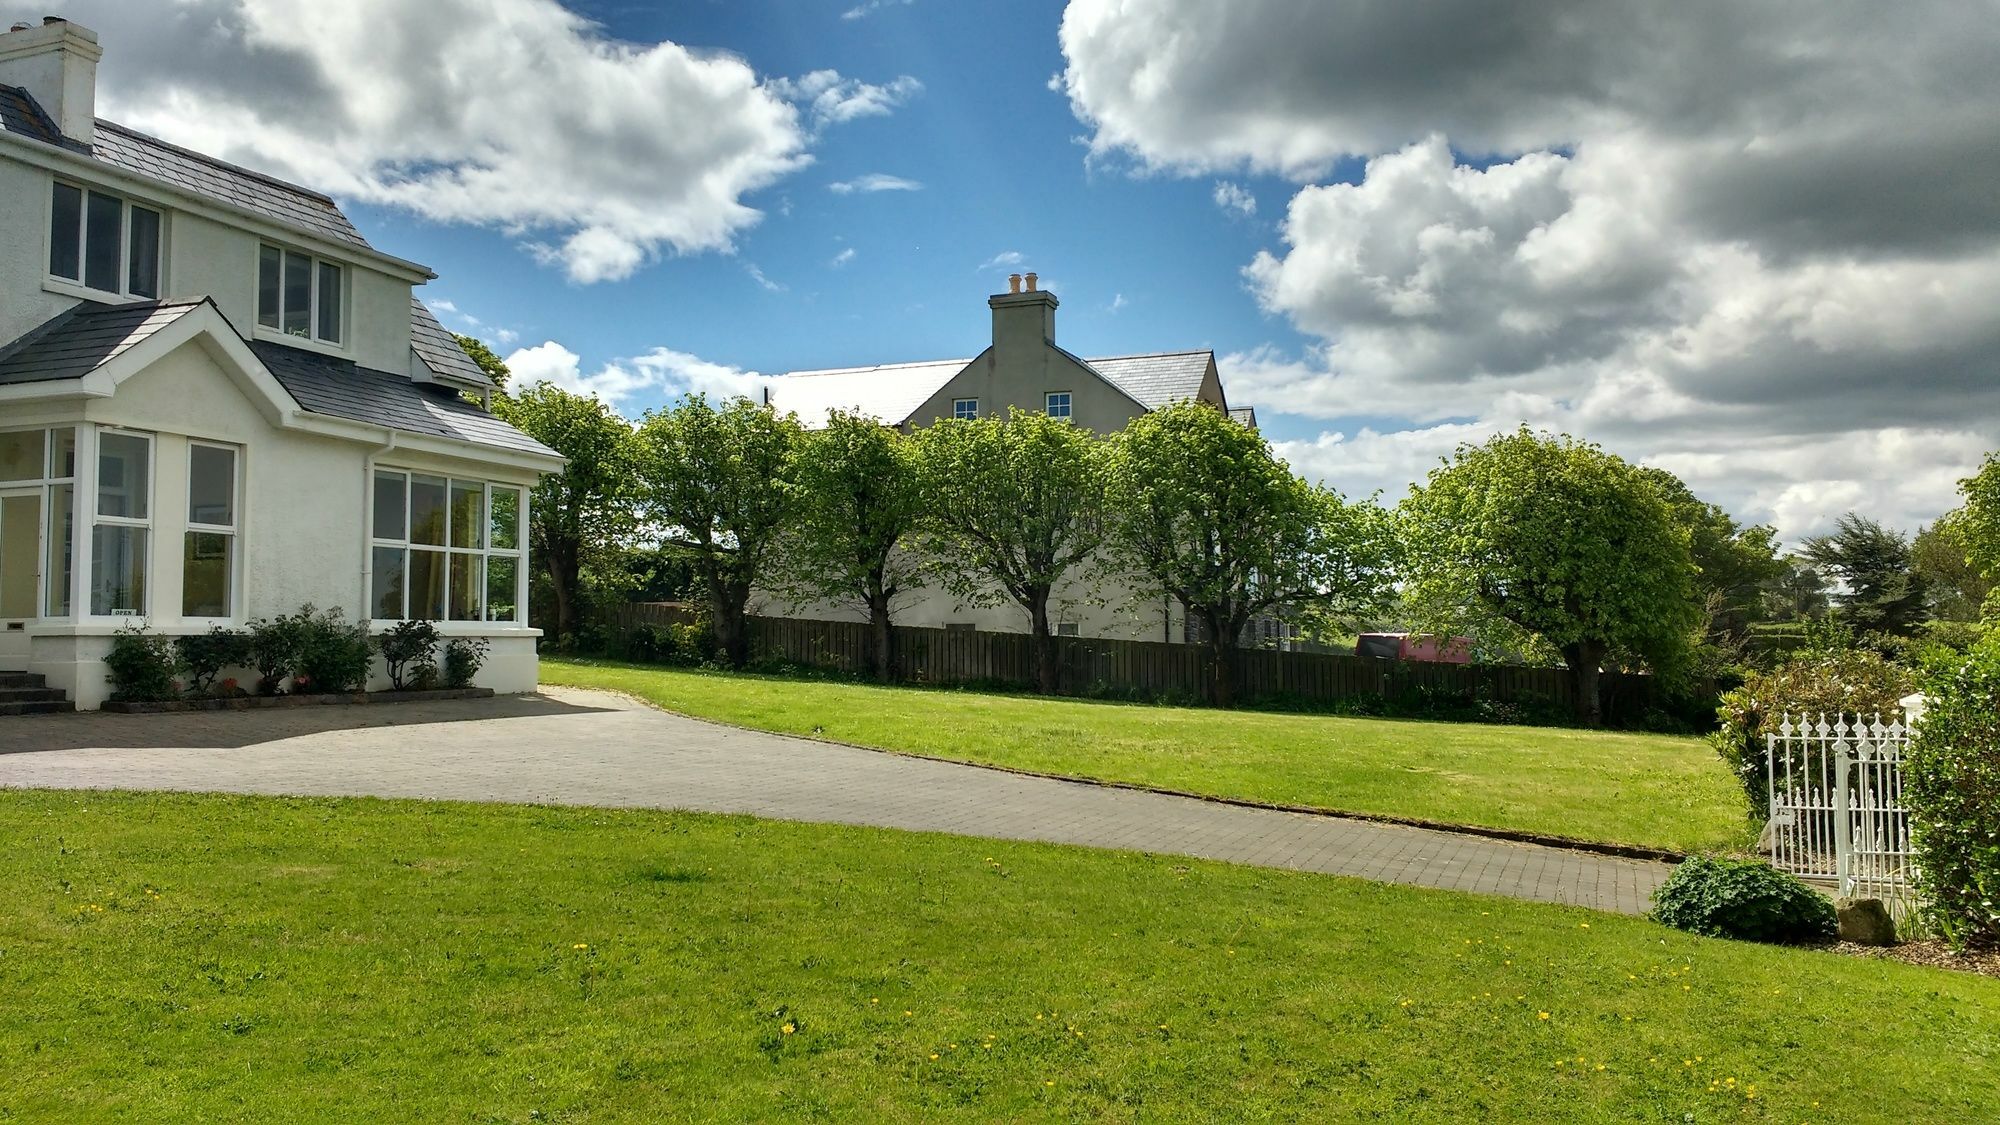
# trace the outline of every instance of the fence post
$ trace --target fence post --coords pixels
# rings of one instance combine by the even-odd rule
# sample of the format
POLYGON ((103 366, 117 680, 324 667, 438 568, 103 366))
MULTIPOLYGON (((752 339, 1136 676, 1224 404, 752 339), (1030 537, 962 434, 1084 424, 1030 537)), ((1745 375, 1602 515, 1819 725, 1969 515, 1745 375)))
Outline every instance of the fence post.
POLYGON ((1851 895, 1853 888, 1853 828, 1851 812, 1850 786, 1855 762, 1852 741, 1843 740, 1838 743, 1837 767, 1835 772, 1834 821, 1833 831, 1836 856, 1836 876, 1839 893, 1844 896, 1851 895))

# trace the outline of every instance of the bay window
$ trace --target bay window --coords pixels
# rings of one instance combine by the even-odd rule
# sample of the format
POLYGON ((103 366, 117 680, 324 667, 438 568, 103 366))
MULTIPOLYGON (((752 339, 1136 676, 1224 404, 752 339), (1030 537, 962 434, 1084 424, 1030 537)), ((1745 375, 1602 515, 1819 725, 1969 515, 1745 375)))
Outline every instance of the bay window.
POLYGON ((102 429, 97 434, 97 482, 91 543, 90 612, 95 615, 143 615, 146 611, 146 586, 152 446, 150 435, 102 429))
POLYGON ((162 213, 130 202, 115 195, 58 181, 52 187, 48 275, 113 295, 154 298, 160 295, 162 213))
POLYGON ((521 491, 518 487, 397 469, 377 469, 372 484, 370 616, 377 620, 484 621, 519 622, 521 491))

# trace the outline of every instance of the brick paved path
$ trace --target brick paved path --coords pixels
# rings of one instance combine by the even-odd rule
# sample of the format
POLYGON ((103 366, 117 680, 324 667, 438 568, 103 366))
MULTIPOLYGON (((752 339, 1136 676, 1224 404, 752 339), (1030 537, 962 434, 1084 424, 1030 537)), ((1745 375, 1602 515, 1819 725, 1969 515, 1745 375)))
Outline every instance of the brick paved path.
POLYGON ((689 809, 1165 853, 1640 913, 1668 868, 1660 864, 1392 825, 1236 807, 1191 799, 1027 777, 741 730, 668 715, 601 693, 549 688, 545 695, 475 701, 164 716, 72 715, 0 718, 0 786, 153 789, 296 795, 350 795, 689 809))

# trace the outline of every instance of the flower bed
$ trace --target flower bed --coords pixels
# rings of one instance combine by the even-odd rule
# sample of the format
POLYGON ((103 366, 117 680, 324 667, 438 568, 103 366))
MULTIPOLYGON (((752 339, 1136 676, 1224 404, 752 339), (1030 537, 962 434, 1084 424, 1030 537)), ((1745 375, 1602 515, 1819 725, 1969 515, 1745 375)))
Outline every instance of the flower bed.
POLYGON ((290 694, 267 696, 245 696, 169 701, 108 701, 102 704, 102 711, 123 714, 148 714, 205 711, 244 710, 332 705, 420 702, 491 698, 495 693, 491 688, 469 688, 312 694, 290 694))

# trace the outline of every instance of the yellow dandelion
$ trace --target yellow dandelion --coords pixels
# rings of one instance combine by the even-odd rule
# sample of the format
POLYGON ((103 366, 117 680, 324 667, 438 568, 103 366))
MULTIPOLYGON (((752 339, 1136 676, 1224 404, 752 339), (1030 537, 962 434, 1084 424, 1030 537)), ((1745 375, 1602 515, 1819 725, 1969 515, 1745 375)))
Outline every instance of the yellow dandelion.
POLYGON ((1551 1013, 1547 1011, 1538 1011, 1538 1018, 1545 1021, 1551 1019, 1551 1013))
POLYGON ((879 997, 873 997, 869 1000, 871 1004, 879 1004, 879 997))
POLYGON ((934 1052, 929 1054, 928 1058, 933 1061, 938 1060, 941 1056, 937 1053, 934 1052))
POLYGON ((1586 929, 1590 929, 1590 923, 1584 922, 1580 924, 1580 928, 1586 929))
POLYGON ((783 1034, 788 1035, 794 1034, 796 1030, 796 1024, 787 1021, 781 1028, 783 1034))
POLYGON ((576 950, 584 950, 589 948, 587 943, 576 943, 571 947, 576 950))
POLYGON ((1046 1080, 1045 1083, 1045 1087, 1053 1087, 1056 1083, 1052 1080, 1046 1080))
POLYGON ((909 1010, 904 1010, 902 1014, 906 1017, 913 1016, 913 1011, 909 1010))

